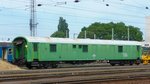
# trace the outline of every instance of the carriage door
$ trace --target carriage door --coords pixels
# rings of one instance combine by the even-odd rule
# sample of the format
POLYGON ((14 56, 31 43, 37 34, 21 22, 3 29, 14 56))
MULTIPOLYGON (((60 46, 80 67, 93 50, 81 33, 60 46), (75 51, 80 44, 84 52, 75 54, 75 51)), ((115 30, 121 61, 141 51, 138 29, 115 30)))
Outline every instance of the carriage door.
POLYGON ((7 48, 3 47, 2 48, 2 60, 7 60, 7 48))
POLYGON ((68 44, 62 44, 61 47, 61 57, 58 57, 62 60, 68 60, 69 56, 68 58, 68 44))
POLYGON ((33 45, 34 57, 33 59, 38 59, 38 43, 33 43, 33 45))
MULTIPOLYGON (((92 45, 91 49, 92 48, 91 52, 92 51, 91 55, 93 60, 95 60, 97 56, 97 53, 100 53, 102 51, 97 50, 97 46, 96 45, 92 45)), ((99 57, 99 59, 100 59, 100 58, 99 57)))

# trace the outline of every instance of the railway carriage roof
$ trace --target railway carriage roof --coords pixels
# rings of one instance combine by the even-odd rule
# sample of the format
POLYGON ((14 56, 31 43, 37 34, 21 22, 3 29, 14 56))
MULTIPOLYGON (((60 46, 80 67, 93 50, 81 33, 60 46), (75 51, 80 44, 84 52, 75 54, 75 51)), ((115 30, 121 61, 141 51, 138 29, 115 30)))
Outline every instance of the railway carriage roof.
POLYGON ((116 40, 107 40, 93 39, 78 39, 64 38, 60 38, 46 37, 17 37, 13 40, 15 41, 15 39, 23 38, 27 40, 27 42, 31 42, 46 43, 62 43, 77 44, 103 44, 118 45, 142 45, 142 42, 134 41, 130 41, 116 40))

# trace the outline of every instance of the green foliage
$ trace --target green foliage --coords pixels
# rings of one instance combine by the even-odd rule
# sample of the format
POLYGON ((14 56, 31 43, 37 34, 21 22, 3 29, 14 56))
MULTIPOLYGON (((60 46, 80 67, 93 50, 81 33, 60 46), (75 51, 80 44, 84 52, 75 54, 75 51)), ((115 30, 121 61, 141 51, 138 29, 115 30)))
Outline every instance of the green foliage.
POLYGON ((58 31, 54 32, 51 36, 52 37, 57 37, 64 38, 66 36, 64 32, 58 31))
MULTIPOLYGON (((92 32, 88 31, 86 33, 87 38, 91 38, 94 39, 94 32, 90 31, 92 32)), ((84 38, 85 32, 83 31, 82 33, 81 31, 78 37, 79 38, 84 38), (79 37, 80 36, 82 37, 79 37)))
POLYGON ((87 32, 86 37, 89 38, 93 39, 94 38, 94 34, 96 35, 96 39, 106 39, 108 40, 112 39, 112 29, 114 30, 114 36, 113 38, 116 40, 127 40, 128 38, 128 29, 129 27, 130 40, 141 41, 143 40, 143 36, 142 38, 143 33, 141 32, 139 28, 132 26, 126 26, 123 22, 115 23, 112 22, 108 23, 102 23, 96 22, 92 24, 88 27, 83 27, 81 30, 80 34, 79 34, 78 38, 84 38, 84 31, 86 31, 87 32))
POLYGON ((66 30, 70 30, 68 28, 68 24, 67 24, 65 19, 62 18, 64 17, 60 17, 58 27, 58 31, 66 32, 66 30))
POLYGON ((54 32, 51 36, 52 37, 57 37, 66 38, 66 31, 67 33, 67 38, 69 38, 69 33, 68 24, 67 24, 65 19, 62 18, 64 17, 61 17, 59 18, 58 31, 54 32))

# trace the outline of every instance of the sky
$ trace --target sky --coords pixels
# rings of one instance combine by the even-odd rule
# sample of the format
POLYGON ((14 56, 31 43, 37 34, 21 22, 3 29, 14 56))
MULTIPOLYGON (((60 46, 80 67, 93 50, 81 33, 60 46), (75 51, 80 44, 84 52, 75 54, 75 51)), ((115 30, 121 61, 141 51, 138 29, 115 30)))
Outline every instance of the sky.
MULTIPOLYGON (((37 29, 37 36, 44 37, 48 37, 57 30, 57 26, 59 21, 59 17, 63 17, 65 19, 69 26, 68 27, 70 31, 69 34, 71 39, 75 33, 76 37, 84 26, 87 27, 91 24, 95 22, 99 22, 104 23, 113 22, 117 23, 118 22, 123 22, 127 25, 131 25, 137 27, 139 27, 141 31, 145 34, 146 30, 145 31, 146 23, 145 16, 150 16, 150 1, 148 0, 80 0, 80 2, 76 3, 72 0, 36 0, 37 5, 38 4, 42 4, 42 6, 37 6, 36 8, 37 24, 38 22, 37 29), (106 6, 107 3, 110 6, 106 6), (66 3, 66 4, 63 3, 67 2, 66 3), (145 8, 148 7, 148 9, 145 8)), ((13 38, 19 36, 30 36, 29 20, 30 18, 30 0, 0 0, 0 40, 4 40, 8 38, 13 38)))

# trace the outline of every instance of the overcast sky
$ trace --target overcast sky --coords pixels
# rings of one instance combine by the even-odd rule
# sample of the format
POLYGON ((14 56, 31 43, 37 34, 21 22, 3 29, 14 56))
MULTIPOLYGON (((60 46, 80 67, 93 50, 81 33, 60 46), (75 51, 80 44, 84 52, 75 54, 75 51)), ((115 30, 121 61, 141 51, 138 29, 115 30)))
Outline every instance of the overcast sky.
MULTIPOLYGON (((74 33, 78 34, 81 30, 81 28, 85 26, 86 27, 90 25, 91 23, 98 22, 107 23, 112 21, 115 22, 123 22, 127 25, 132 25, 140 28, 142 32, 145 32, 145 17, 150 15, 150 1, 148 0, 82 0, 78 3, 74 3, 74 0, 36 0, 38 4, 42 4, 42 6, 38 7, 36 7, 37 19, 38 24, 37 27, 37 36, 50 36, 53 32, 57 31, 57 28, 59 17, 63 17, 65 19, 69 26, 70 32, 70 37, 72 38, 74 33), (67 2, 67 5, 62 3, 67 2), (107 3, 110 6, 106 6, 107 3), (145 8, 147 7, 148 9, 145 8)), ((29 28, 30 8, 30 0, 0 0, 0 38, 22 36, 29 36, 30 34, 29 28)))

